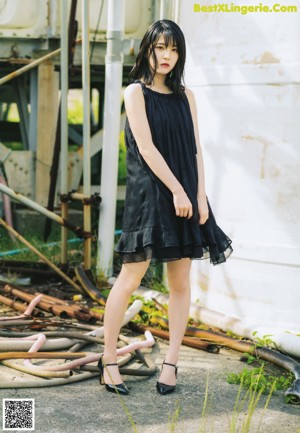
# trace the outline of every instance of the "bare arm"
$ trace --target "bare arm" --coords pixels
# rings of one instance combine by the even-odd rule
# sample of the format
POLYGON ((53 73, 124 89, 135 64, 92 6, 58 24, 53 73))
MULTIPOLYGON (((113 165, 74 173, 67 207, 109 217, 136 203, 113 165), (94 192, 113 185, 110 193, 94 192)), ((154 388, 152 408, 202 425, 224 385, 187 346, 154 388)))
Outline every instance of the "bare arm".
POLYGON ((124 98, 126 112, 131 129, 142 157, 153 172, 167 187, 173 193, 173 199, 176 215, 190 218, 192 215, 192 205, 182 186, 172 172, 161 154, 153 143, 150 129, 146 114, 145 103, 144 98, 140 84, 131 84, 125 89, 124 98))
POLYGON ((205 178, 203 158, 199 135, 199 131, 197 115, 197 108, 195 98, 193 93, 190 89, 186 89, 186 93, 189 103, 191 111, 193 121, 195 138, 196 142, 197 150, 197 156, 198 178, 198 205, 200 216, 200 224, 204 224, 208 217, 208 207, 206 198, 205 185, 205 178))

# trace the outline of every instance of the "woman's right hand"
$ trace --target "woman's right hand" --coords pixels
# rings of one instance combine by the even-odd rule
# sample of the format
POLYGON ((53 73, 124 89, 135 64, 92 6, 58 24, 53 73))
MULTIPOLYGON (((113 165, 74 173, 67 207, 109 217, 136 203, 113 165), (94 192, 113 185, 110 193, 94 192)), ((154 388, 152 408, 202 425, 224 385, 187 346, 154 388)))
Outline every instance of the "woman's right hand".
POLYGON ((187 195, 183 189, 181 189, 178 191, 173 192, 173 201, 175 209, 176 215, 177 216, 182 217, 186 217, 189 219, 193 216, 193 211, 192 204, 187 195))

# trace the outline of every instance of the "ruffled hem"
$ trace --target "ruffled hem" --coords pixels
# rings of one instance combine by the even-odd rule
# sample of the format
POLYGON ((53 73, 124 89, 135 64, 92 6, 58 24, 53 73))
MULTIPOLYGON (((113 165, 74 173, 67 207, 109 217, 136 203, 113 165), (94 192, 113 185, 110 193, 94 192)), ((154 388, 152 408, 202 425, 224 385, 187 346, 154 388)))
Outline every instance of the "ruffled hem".
POLYGON ((121 256, 123 263, 129 263, 140 262, 150 260, 152 264, 171 261, 179 260, 183 258, 189 258, 193 260, 198 259, 210 259, 210 263, 214 265, 220 264, 226 261, 233 251, 231 245, 232 241, 217 225, 216 232, 217 236, 213 236, 212 242, 207 242, 207 244, 187 244, 182 246, 172 239, 172 235, 166 231, 158 230, 154 228, 150 228, 139 231, 123 232, 117 246, 116 250, 121 256))

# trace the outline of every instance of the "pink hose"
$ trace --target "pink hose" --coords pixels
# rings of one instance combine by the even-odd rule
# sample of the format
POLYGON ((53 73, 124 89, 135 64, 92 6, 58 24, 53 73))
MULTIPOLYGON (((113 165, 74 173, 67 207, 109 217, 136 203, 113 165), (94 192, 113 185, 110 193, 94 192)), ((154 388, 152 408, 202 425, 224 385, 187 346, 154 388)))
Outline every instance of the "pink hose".
MULTIPOLYGON (((24 359, 24 364, 34 369, 46 371, 61 371, 70 370, 89 363, 96 362, 100 359, 101 354, 92 354, 70 362, 59 365, 51 366, 37 366, 31 363, 29 359, 24 359)), ((117 355, 121 356, 138 349, 152 347, 155 341, 150 331, 145 331, 145 341, 136 341, 127 345, 127 346, 117 349, 117 355)), ((30 336, 17 338, 5 337, 0 337, 0 340, 13 340, 16 342, 24 341, 25 340, 34 342, 29 351, 31 353, 37 352, 47 340, 46 336, 41 333, 30 336)), ((33 309, 40 301, 43 295, 37 295, 31 302, 23 315, 18 317, 24 318, 31 314, 33 309)), ((103 326, 87 334, 90 335, 99 333, 99 335, 103 333, 103 326)), ((132 305, 126 314, 131 311, 133 307, 132 305)), ((5 321, 13 318, 4 318, 5 321)))
MULTIPOLYGON (((12 227, 13 227, 12 214, 11 209, 11 205, 10 198, 7 194, 3 194, 4 213, 6 222, 12 227)), ((4 177, 0 175, 0 183, 6 186, 7 186, 7 183, 4 177)), ((16 239, 14 235, 9 232, 9 235, 11 239, 15 242, 16 242, 16 239)))
POLYGON ((0 321, 6 321, 20 319, 26 318, 31 315, 32 312, 35 307, 41 300, 43 296, 44 295, 38 295, 30 302, 27 308, 23 314, 18 316, 0 318, 0 321))
MULTIPOLYGON (((59 365, 51 366, 38 366, 31 364, 31 360, 26 360, 23 362, 39 370, 52 371, 60 371, 71 370, 79 367, 83 365, 99 361, 101 354, 93 354, 70 362, 59 365)), ((146 340, 142 341, 137 341, 130 344, 122 348, 117 349, 117 355, 121 356, 138 349, 152 347, 155 341, 150 331, 145 331, 145 336, 146 340)), ((24 337, 23 339, 31 340, 29 339, 37 340, 28 352, 37 352, 42 346, 46 339, 45 334, 37 334, 29 337, 24 337)))

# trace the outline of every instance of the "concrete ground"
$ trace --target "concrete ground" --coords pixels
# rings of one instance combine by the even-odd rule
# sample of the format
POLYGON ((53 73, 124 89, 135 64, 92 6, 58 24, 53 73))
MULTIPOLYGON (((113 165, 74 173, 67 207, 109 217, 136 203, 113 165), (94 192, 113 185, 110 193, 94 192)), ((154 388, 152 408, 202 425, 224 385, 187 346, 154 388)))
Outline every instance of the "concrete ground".
MULTIPOLYGON (((0 398, 35 398, 35 432, 40 433, 129 433, 133 432, 144 433, 235 433, 240 432, 283 433, 300 433, 300 407, 286 404, 283 392, 278 392, 272 397, 267 409, 264 409, 267 397, 263 396, 257 405, 252 418, 250 429, 241 429, 246 420, 248 401, 235 413, 234 407, 240 387, 226 383, 226 373, 240 371, 246 366, 239 361, 240 354, 223 348, 218 355, 182 346, 178 375, 178 385, 175 393, 165 396, 157 394, 155 386, 158 375, 148 378, 139 378, 131 376, 124 376, 124 380, 130 388, 130 395, 120 398, 116 395, 107 392, 104 387, 100 385, 97 377, 79 383, 43 388, 11 389, 0 389, 0 398), (207 379, 208 381, 208 398, 203 415, 207 379), (134 428, 131 423, 136 423, 134 428)), ((151 357, 158 367, 162 363, 167 347, 165 343, 159 342, 152 348, 151 357)))

